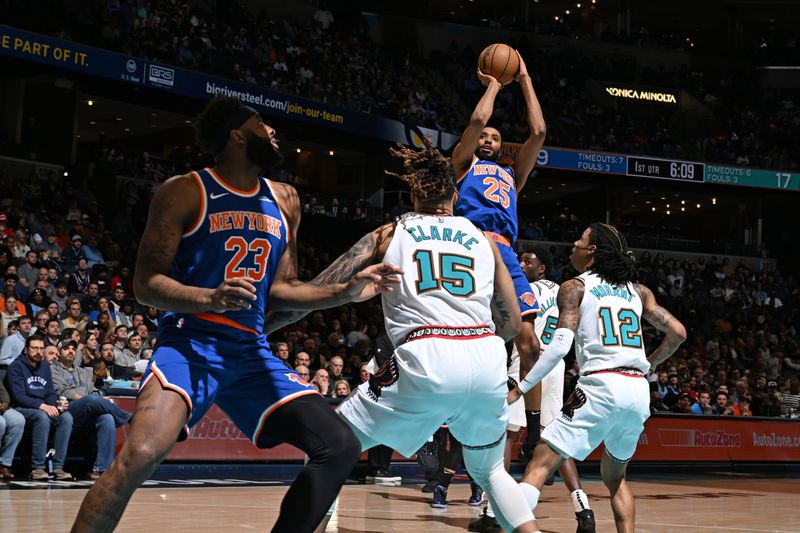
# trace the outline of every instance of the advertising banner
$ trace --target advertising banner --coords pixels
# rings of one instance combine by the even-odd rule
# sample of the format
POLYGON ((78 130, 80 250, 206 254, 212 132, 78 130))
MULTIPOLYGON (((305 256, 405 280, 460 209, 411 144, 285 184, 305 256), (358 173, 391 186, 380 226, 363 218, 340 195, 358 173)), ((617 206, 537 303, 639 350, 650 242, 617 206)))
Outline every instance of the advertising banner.
MULTIPOLYGON (((633 461, 657 462, 756 462, 763 461, 800 462, 800 418, 791 420, 731 417, 673 416, 652 416, 645 425, 633 461)), ((225 461, 294 461, 303 459, 303 454, 294 447, 284 444, 268 450, 259 450, 252 443, 215 404, 192 430, 188 439, 177 444, 169 454, 168 460, 225 461)), ((133 412, 135 398, 121 397, 114 400, 123 409, 133 412)), ((117 447, 121 447, 129 426, 122 426, 117 433, 117 447)), ((602 446, 588 457, 589 461, 601 460, 602 446)), ((511 457, 517 457, 518 442, 511 457)), ((393 460, 403 460, 396 453, 393 460)))

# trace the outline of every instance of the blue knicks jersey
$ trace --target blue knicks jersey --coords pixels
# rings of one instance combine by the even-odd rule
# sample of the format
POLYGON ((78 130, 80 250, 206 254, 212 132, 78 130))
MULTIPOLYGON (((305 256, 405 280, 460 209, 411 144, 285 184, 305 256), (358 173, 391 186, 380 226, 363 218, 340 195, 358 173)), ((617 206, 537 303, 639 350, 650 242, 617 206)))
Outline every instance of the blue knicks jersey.
POLYGON ((503 167, 494 162, 477 159, 457 185, 458 197, 455 206, 455 214, 466 218, 482 230, 496 233, 509 239, 512 244, 516 241, 518 231, 516 197, 516 192, 513 171, 510 167, 503 167))
POLYGON ((222 313, 200 313, 195 317, 255 333, 262 333, 271 285, 279 262, 287 243, 289 229, 267 179, 259 178, 258 184, 252 191, 242 191, 225 184, 211 168, 191 172, 201 188, 202 199, 200 212, 196 221, 184 234, 176 254, 169 276, 185 285, 216 289, 225 279, 248 276, 254 279, 257 299, 248 310, 229 311, 222 313))

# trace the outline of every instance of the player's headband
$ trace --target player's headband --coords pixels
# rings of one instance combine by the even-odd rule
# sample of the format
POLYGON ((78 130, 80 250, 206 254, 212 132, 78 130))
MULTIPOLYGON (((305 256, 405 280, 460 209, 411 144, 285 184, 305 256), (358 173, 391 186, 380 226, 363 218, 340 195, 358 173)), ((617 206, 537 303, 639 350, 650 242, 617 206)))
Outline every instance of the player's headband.
POLYGON ((219 132, 216 145, 217 145, 221 151, 226 145, 231 130, 240 128, 245 122, 255 115, 259 115, 259 112, 250 106, 242 105, 234 111, 219 132))

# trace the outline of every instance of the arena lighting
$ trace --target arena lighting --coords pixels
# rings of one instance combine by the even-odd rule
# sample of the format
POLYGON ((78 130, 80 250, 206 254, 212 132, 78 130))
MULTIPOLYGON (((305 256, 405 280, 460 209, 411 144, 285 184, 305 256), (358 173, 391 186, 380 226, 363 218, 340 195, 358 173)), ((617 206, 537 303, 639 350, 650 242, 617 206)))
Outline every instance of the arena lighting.
POLYGON ((88 99, 90 100, 87 100, 87 105, 91 107, 92 106, 94 105, 94 101, 92 99, 88 99))
POLYGON ((581 5, 583 4, 577 3, 576 6, 577 8, 581 8, 581 5))
POLYGON ((681 212, 685 212, 685 207, 681 207, 681 212))
POLYGON ((656 207, 651 207, 651 211, 654 212, 656 211, 656 207))
POLYGON ((716 205, 717 201, 718 200, 714 197, 713 199, 712 197, 712 205, 716 205))
POLYGON ((669 211, 668 209, 666 212, 667 215, 670 215, 671 213, 670 209, 669 211))
POLYGON ((666 204, 666 208, 670 208, 670 204, 666 204))
POLYGON ((696 206, 696 208, 699 208, 697 209, 701 208, 701 204, 697 203, 696 206))
POLYGON ((69 174, 69 172, 65 170, 63 173, 63 176, 67 177, 69 174))
POLYGON ((122 117, 116 117, 115 120, 118 121, 122 121, 122 117))
POLYGON ((565 9, 565 14, 568 15, 570 14, 570 10, 568 8, 566 11, 565 9))
POLYGON ((559 21, 559 16, 554 16, 554 20, 557 21, 559 21))
POLYGON ((685 200, 681 200, 681 205, 685 205, 686 203, 686 201, 685 200))
POLYGON ((329 153, 330 156, 334 156, 335 153, 334 150, 330 150, 329 153))
POLYGON ((301 153, 301 149, 299 148, 297 148, 296 151, 298 154, 301 153))

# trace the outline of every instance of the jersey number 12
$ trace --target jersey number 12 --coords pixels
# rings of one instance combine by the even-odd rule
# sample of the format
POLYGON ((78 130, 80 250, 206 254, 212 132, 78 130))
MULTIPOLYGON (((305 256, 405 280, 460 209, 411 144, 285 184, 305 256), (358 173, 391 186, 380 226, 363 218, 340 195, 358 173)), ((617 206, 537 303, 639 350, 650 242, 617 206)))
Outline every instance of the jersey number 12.
POLYGON ((603 331, 602 342, 604 346, 620 346, 634 348, 642 348, 642 343, 639 317, 633 309, 624 308, 619 310, 615 320, 610 308, 606 307, 601 307, 598 313, 603 331))

